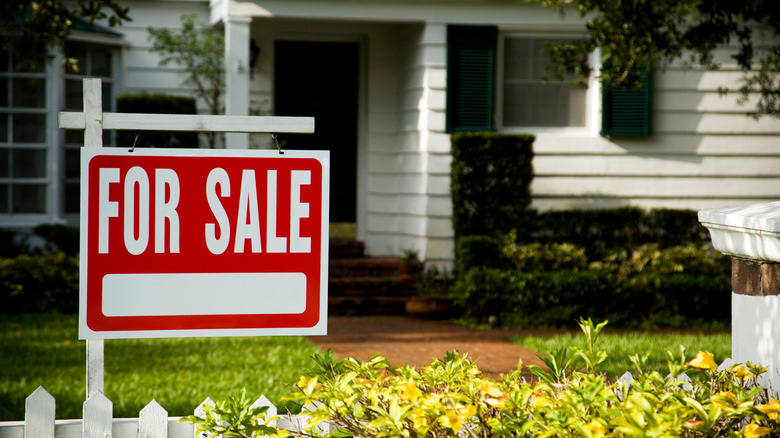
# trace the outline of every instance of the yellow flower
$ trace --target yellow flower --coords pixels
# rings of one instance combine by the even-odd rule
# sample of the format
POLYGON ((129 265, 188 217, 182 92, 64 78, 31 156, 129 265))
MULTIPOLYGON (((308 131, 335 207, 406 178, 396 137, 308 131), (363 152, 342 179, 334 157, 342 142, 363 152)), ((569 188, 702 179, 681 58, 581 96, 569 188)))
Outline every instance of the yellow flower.
POLYGON ((411 417, 415 428, 419 428, 424 427, 429 425, 429 419, 425 415, 424 411, 418 409, 412 412, 411 417))
POLYGON ((735 374, 740 380, 744 380, 749 379, 754 377, 754 375, 749 372, 745 367, 740 365, 734 369, 735 374))
POLYGON ((717 394, 711 398, 711 402, 717 406, 723 409, 729 409, 735 407, 737 403, 735 395, 730 391, 725 391, 717 394))
POLYGON ((493 386, 488 383, 483 383, 485 384, 481 385, 480 390, 481 391, 492 397, 496 398, 500 398, 504 396, 501 390, 493 386))
POLYGON ((758 410, 765 414, 771 419, 777 421, 780 413, 780 404, 776 399, 771 399, 768 404, 763 404, 755 406, 758 410))
POLYGON ((607 430, 602 424, 594 419, 590 421, 587 425, 588 430, 590 430, 592 438, 600 438, 604 436, 607 430))
POLYGON ((460 430, 462 426, 462 422, 460 418, 455 410, 449 409, 451 410, 446 411, 444 416, 441 417, 441 420, 444 426, 449 428, 456 432, 460 430))
POLYGON ((533 407, 537 408, 542 407, 554 407, 553 401, 545 394, 540 394, 536 393, 532 399, 532 403, 533 407))
POLYGON ((418 398, 422 393, 420 389, 416 385, 412 383, 407 383, 409 384, 404 385, 404 389, 400 396, 401 398, 408 401, 412 401, 418 398))
POLYGON ((685 365, 687 366, 702 370, 709 370, 714 371, 717 369, 718 365, 715 363, 713 354, 705 352, 699 351, 696 357, 685 365))
POLYGON ((461 407, 458 409, 458 413, 463 417, 467 418, 476 415, 477 411, 477 410, 476 406, 472 405, 468 405, 468 406, 461 407))
POLYGON ((743 432, 743 436, 746 438, 753 438, 760 437, 766 435, 772 431, 769 427, 762 427, 755 423, 751 423, 746 426, 743 432))
POLYGON ((502 399, 488 398, 486 399, 485 400, 485 404, 486 403, 492 407, 499 409, 503 409, 505 405, 505 401, 502 399))
POLYGON ((312 382, 308 381, 305 376, 301 376, 298 383, 297 384, 298 387, 303 388, 307 388, 312 383, 314 383, 314 388, 318 388, 322 386, 320 383, 316 382, 316 376, 312 382))

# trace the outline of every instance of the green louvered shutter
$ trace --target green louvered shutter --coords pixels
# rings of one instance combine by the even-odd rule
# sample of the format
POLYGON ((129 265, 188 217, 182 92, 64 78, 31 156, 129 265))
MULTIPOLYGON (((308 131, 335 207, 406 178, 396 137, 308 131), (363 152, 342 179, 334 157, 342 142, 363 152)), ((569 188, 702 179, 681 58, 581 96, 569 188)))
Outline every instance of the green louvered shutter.
POLYGON ((648 66, 631 73, 639 75, 642 83, 641 88, 628 85, 616 87, 602 92, 602 126, 601 135, 607 137, 649 137, 652 133, 652 98, 653 92, 652 71, 648 66))
POLYGON ((446 118, 447 132, 484 131, 493 131, 493 116, 495 97, 495 71, 497 28, 493 26, 472 26, 450 25, 448 29, 447 106, 446 118))

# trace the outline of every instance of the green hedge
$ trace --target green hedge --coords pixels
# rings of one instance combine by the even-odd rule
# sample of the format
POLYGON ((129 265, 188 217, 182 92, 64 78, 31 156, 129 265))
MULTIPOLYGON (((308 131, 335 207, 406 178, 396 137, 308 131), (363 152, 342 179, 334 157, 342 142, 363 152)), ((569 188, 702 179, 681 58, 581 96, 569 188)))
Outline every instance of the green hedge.
POLYGON ((0 307, 2 313, 11 314, 57 310, 62 313, 74 313, 78 312, 79 288, 79 261, 77 256, 58 251, 39 254, 24 254, 9 258, 0 258, 0 307))
POLYGON ((467 319, 478 324, 494 321, 505 327, 571 327, 579 317, 607 319, 616 327, 697 327, 709 325, 723 326, 728 324, 730 315, 730 259, 706 245, 691 245, 662 248, 656 244, 643 245, 633 251, 621 250, 611 252, 601 260, 590 261, 583 248, 567 243, 537 243, 517 245, 511 233, 502 241, 488 236, 471 236, 460 240, 458 275, 450 294, 462 309, 467 319))
POLYGON ((489 268, 472 268, 457 279, 450 292, 451 296, 463 311, 467 319, 474 323, 483 324, 492 320, 504 327, 573 327, 579 318, 593 318, 599 320, 609 320, 612 327, 632 328, 725 326, 729 323, 731 304, 730 281, 728 275, 711 276, 680 273, 667 273, 647 272, 631 276, 618 275, 591 270, 583 271, 527 272, 489 268))
POLYGON ((452 155, 451 174, 451 189, 453 208, 453 225, 456 238, 473 235, 485 235, 498 236, 521 228, 527 218, 526 211, 531 202, 530 184, 533 177, 532 161, 533 157, 532 145, 535 139, 533 135, 511 135, 491 133, 458 133, 451 136, 452 155))
POLYGON ((577 210, 537 212, 528 209, 526 213, 530 226, 525 225, 527 232, 518 234, 518 241, 523 243, 538 242, 543 243, 556 242, 561 243, 566 242, 584 248, 591 258, 597 259, 616 249, 633 249, 646 244, 656 244, 663 248, 680 245, 710 243, 709 231, 699 223, 696 211, 688 210, 655 209, 647 210, 634 207, 615 209, 577 210))
MULTIPOLYGON (((197 114, 196 102, 194 98, 167 95, 163 94, 152 94, 144 92, 137 94, 117 96, 117 110, 121 113, 179 114, 197 114)), ((144 131, 140 132, 128 131, 117 131, 117 146, 124 147, 131 147, 135 142, 135 147, 182 148, 198 148, 197 132, 159 131, 144 131)))

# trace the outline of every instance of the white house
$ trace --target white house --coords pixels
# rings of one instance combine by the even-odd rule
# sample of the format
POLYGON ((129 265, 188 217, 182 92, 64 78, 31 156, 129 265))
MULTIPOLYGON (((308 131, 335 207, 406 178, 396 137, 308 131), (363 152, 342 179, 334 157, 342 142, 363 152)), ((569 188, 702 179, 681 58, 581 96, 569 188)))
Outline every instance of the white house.
MULTIPOLYGON (((562 15, 522 0, 124 0, 134 21, 117 28, 86 27, 74 33, 68 48, 82 60, 82 72, 65 71, 55 59, 44 71, 16 71, 13 50, 0 58, 0 80, 7 84, 0 93, 0 227, 28 227, 42 223, 77 223, 79 133, 57 130, 58 111, 79 109, 83 74, 104 78, 104 108, 111 108, 118 93, 146 91, 188 95, 176 67, 159 68, 157 55, 150 53, 147 27, 178 27, 181 14, 197 12, 203 21, 226 32, 226 110, 227 114, 314 115, 317 133, 312 138, 288 138, 287 146, 329 148, 333 158, 332 221, 356 223, 358 239, 364 241, 368 255, 394 254, 416 248, 427 261, 451 261, 453 250, 449 188, 450 132, 468 128, 536 134, 532 206, 541 210, 630 206, 704 209, 776 200, 780 197, 780 119, 754 119, 745 115, 751 105, 737 106, 735 94, 720 96, 721 85, 734 87, 741 75, 725 50, 715 54, 724 63, 718 71, 691 70, 679 66, 652 72, 649 93, 639 97, 638 108, 622 107, 620 98, 603 96, 595 78, 588 88, 574 88, 568 83, 542 85, 541 75, 546 61, 540 47, 544 41, 583 37, 585 28, 576 14, 562 15), (260 50, 249 62, 252 46, 260 50)), ((233 134, 226 140, 229 148, 272 148, 268 135, 233 134)))

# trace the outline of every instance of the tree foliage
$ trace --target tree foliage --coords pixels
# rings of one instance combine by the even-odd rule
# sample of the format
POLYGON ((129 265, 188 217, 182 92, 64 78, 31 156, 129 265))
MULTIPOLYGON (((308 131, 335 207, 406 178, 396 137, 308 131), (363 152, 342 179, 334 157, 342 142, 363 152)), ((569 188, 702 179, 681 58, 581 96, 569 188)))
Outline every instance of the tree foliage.
POLYGON ((152 44, 152 51, 158 53, 161 57, 159 64, 163 66, 174 63, 182 67, 185 76, 184 85, 193 87, 196 91, 196 95, 206 103, 212 114, 220 114, 222 90, 225 75, 224 60, 224 36, 213 28, 209 27, 198 21, 195 14, 186 14, 181 17, 182 29, 176 32, 166 28, 147 28, 152 44))
POLYGON ((95 20, 107 19, 110 26, 115 26, 132 19, 128 16, 129 9, 121 6, 117 0, 78 0, 74 1, 56 0, 2 0, 0 6, 0 48, 4 50, 13 47, 20 53, 25 53, 25 61, 33 66, 46 59, 46 47, 62 49, 67 38, 76 26, 75 18, 84 18, 90 26, 95 20))
MULTIPOLYGON (((588 54, 597 48, 601 50, 602 64, 598 67, 599 79, 606 88, 631 82, 629 73, 635 66, 646 65, 663 68, 676 61, 681 61, 689 66, 710 69, 719 67, 713 56, 714 49, 727 46, 734 49, 731 56, 743 74, 738 90, 741 94, 740 103, 746 103, 754 94, 758 100, 752 115, 757 117, 766 114, 780 116, 780 60, 775 48, 780 41, 780 3, 776 0, 534 0, 544 6, 554 8, 564 14, 574 9, 586 22, 588 37, 582 40, 546 46, 553 60, 550 72, 561 80, 566 73, 576 73, 579 82, 585 82, 592 69, 588 62, 588 54), (759 43, 768 35, 773 44, 768 48, 759 43)), ((724 87, 723 92, 731 91, 724 87)))

